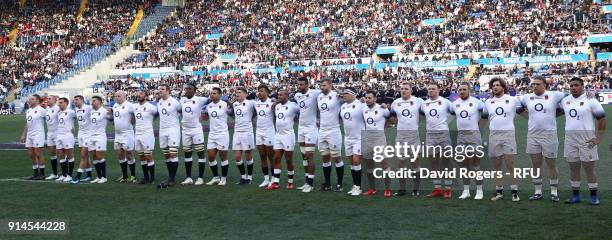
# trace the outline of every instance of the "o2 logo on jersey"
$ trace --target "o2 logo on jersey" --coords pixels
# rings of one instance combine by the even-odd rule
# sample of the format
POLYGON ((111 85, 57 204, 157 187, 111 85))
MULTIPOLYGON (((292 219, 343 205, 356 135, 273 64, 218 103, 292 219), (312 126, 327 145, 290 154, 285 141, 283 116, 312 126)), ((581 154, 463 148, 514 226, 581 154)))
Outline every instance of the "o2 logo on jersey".
POLYGON ((322 103, 321 106, 321 110, 326 111, 328 110, 328 106, 327 103, 322 103))
POLYGON ((277 119, 282 120, 284 120, 285 116, 284 117, 284 113, 278 113, 277 115, 277 119))
POLYGON ((161 113, 162 111, 162 115, 169 116, 168 111, 164 108, 163 107, 161 113))
POLYGON ((96 124, 97 122, 97 118, 91 118, 91 123, 92 123, 96 124))
POLYGON ((47 122, 51 122, 51 116, 50 115, 46 115, 46 120, 47 122))
POLYGON ((351 119, 351 115, 350 112, 347 112, 343 114, 343 118, 347 120, 350 120, 351 119))
POLYGON ((117 111, 114 112, 114 117, 119 118, 120 117, 120 113, 117 111))
POLYGON ((143 119, 142 113, 137 113, 136 116, 136 118, 140 120, 143 119))
POLYGON ((212 111, 210 114, 211 117, 214 118, 219 119, 218 114, 216 111, 212 111))
POLYGON ((33 117, 32 116, 28 116, 27 119, 27 121, 32 121, 33 117))
MULTIPOLYGON (((539 103, 537 103, 534 107, 534 109, 538 112, 542 111, 544 108, 543 104, 539 103)), ((546 113, 546 111, 543 112, 546 113)))
POLYGON ((460 117, 466 119, 464 118, 469 118, 469 115, 467 111, 466 110, 462 110, 459 115, 460 117))
POLYGON ((306 104, 305 101, 301 101, 299 104, 299 107, 302 108, 306 108, 306 104))
POLYGON ((260 110, 258 113, 258 115, 262 117, 266 117, 266 113, 265 110, 260 110))
POLYGON ((78 116, 77 119, 79 122, 83 122, 84 120, 83 116, 78 116))
POLYGON ((404 109, 403 111, 402 109, 401 115, 405 117, 411 117, 411 114, 409 109, 404 109))
POLYGON ((60 118, 58 121, 59 123, 63 125, 65 122, 64 118, 60 118))
POLYGON ((192 111, 191 107, 185 107, 184 110, 184 112, 188 113, 192 113, 192 111))
POLYGON ((577 110, 575 109, 570 109, 569 112, 568 111, 570 117, 575 118, 577 119, 575 120, 580 120, 579 115, 578 117, 577 110))
POLYGON ((497 107, 495 110, 496 115, 501 116, 503 115, 505 118, 507 115, 503 107, 497 107))
POLYGON ((237 116, 238 116, 242 117, 243 115, 243 114, 241 109, 236 109, 235 114, 237 116))
POLYGON ((374 119, 372 117, 368 117, 366 121, 369 125, 377 126, 376 125, 374 122, 374 119))
POLYGON ((430 117, 439 117, 438 114, 437 110, 435 109, 431 109, 429 112, 430 117))

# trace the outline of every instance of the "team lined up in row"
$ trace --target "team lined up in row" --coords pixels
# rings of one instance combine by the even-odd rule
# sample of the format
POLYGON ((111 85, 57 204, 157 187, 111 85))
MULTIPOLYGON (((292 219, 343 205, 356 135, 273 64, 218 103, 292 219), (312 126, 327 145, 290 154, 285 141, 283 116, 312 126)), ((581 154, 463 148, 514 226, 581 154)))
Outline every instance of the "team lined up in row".
MULTIPOLYGON (((264 85, 258 86, 258 101, 246 100, 247 89, 238 89, 237 101, 229 103, 220 100, 221 89, 214 88, 209 98, 195 96, 195 85, 186 84, 184 96, 179 101, 171 97, 168 85, 160 86, 160 99, 156 106, 146 101, 146 92, 139 93, 137 104, 126 102, 125 93, 121 91, 115 93, 116 104, 110 109, 104 108, 101 97, 93 96, 91 107, 85 104, 81 96, 74 97, 75 111, 68 109, 68 99, 60 98, 56 107, 53 97, 49 98, 46 109, 39 106, 40 96, 31 96, 30 103, 33 107, 26 112, 27 126, 22 138, 29 150, 34 170, 33 180, 45 174, 41 150, 45 141, 44 126, 45 118, 48 126, 47 145, 51 147, 52 163, 57 148, 62 170, 60 181, 79 183, 83 172, 87 173, 86 181, 92 177, 88 159, 90 153, 98 175, 92 182, 107 182, 105 158, 107 121, 113 121, 115 126, 114 146, 122 169, 121 182, 136 181, 132 151, 138 151, 144 176, 140 183, 154 183, 155 167, 152 155, 155 143, 153 120, 159 115, 159 146, 165 155, 170 179, 161 183, 160 187, 175 185, 179 147, 183 146, 186 178, 181 184, 194 184, 191 172, 194 151, 197 156, 199 170, 195 185, 204 184, 205 163, 208 161, 213 177, 206 185, 226 185, 229 162, 227 156, 230 143, 227 117, 233 115, 235 122, 232 149, 241 176, 239 184, 251 184, 253 172, 252 150, 258 148, 264 180, 259 186, 270 190, 278 189, 281 172, 281 160, 284 155, 287 165, 288 189, 292 189, 294 176, 293 155, 295 144, 294 119, 298 118, 297 140, 303 160, 305 183, 300 189, 304 192, 313 191, 315 169, 314 156, 315 144, 319 148, 325 180, 320 190, 332 191, 331 178, 332 159, 336 165, 337 181, 333 191, 343 191, 344 163, 340 155, 343 144, 349 159, 353 184, 349 195, 361 195, 362 157, 366 165, 369 188, 363 195, 376 194, 373 172, 373 145, 364 142, 386 145, 384 130, 390 120, 396 123, 398 132, 396 141, 402 144, 421 145, 418 132, 420 115, 424 116, 426 123, 426 146, 451 146, 449 124, 455 115, 457 119, 457 145, 482 145, 480 130, 481 119, 489 119, 489 134, 488 151, 495 170, 500 171, 504 163, 509 172, 513 170, 516 145, 514 118, 517 113, 528 117, 527 153, 531 156, 534 167, 540 168, 544 157, 549 169, 552 202, 559 201, 557 190, 558 179, 554 160, 557 156, 558 144, 556 125, 557 110, 562 109, 566 117, 566 132, 564 154, 571 166, 571 183, 575 194, 566 202, 573 203, 579 202, 580 168, 585 167, 591 193, 591 203, 598 204, 594 161, 598 160, 596 146, 602 138, 605 127, 605 112, 596 100, 585 95, 582 79, 574 78, 571 82, 571 95, 546 90, 547 84, 543 78, 533 78, 534 92, 519 99, 507 95, 507 84, 502 78, 494 78, 489 82, 493 95, 485 102, 470 96, 469 84, 462 84, 459 89, 460 98, 452 102, 439 96, 439 86, 435 83, 429 84, 427 101, 411 96, 411 86, 405 83, 401 87, 401 97, 388 106, 376 104, 376 92, 369 90, 364 99, 358 100, 354 88, 345 88, 342 95, 332 90, 331 81, 322 80, 321 90, 309 89, 307 78, 299 78, 295 102, 290 102, 288 91, 280 90, 276 101, 269 98, 270 90, 264 85), (81 162, 75 179, 71 178, 74 161, 72 150, 74 144, 73 119, 77 119, 79 128, 77 138, 81 153, 81 162), (210 128, 206 147, 201 119, 209 120, 210 128), (221 176, 218 172, 217 153, 221 160, 221 176), (340 118, 344 129, 344 142, 340 129, 340 118), (596 132, 593 123, 596 119, 599 124, 596 132), (243 152, 246 157, 246 165, 242 158, 243 152), (252 119, 256 119, 254 132, 252 119)), ((452 179, 433 179, 434 189, 427 197, 451 197, 452 179)), ((406 195, 406 180, 400 180, 400 190, 392 194, 390 188, 390 179, 385 179, 385 197, 406 195)), ((450 158, 432 157, 432 170, 451 168, 450 158)), ((530 200, 542 199, 542 178, 534 178, 535 192, 530 200)), ((480 170, 479 158, 470 158, 460 164, 475 171, 480 170)), ((503 179, 496 179, 496 194, 491 200, 503 200, 503 179)), ((517 180, 511 175, 510 184, 513 201, 519 201, 517 180)), ((470 179, 464 179, 464 189, 459 199, 470 198, 470 179)), ((482 181, 476 180, 476 199, 483 199, 482 181)), ((414 179, 413 195, 419 195, 420 177, 414 179)), ((421 167, 418 160, 411 165, 416 171, 421 167)), ((383 168, 389 168, 388 163, 383 161, 383 168)))

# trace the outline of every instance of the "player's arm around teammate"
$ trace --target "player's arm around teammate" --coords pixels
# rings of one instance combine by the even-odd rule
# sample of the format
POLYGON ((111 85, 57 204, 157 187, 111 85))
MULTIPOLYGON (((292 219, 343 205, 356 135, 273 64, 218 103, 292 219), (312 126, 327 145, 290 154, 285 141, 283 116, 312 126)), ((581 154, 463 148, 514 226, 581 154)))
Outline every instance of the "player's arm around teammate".
MULTIPOLYGON (((288 180, 287 189, 293 189, 294 168, 292 159, 293 157, 293 150, 295 146, 295 134, 293 126, 295 117, 297 116, 300 110, 298 106, 293 102, 289 102, 287 90, 280 90, 278 93, 278 101, 274 108, 276 132, 274 145, 273 168, 273 174, 272 183, 265 190, 274 190, 280 187, 279 183, 281 174, 281 161, 284 155, 287 164, 288 180)), ((314 189, 311 187, 302 188, 302 192, 309 192, 314 189)))
POLYGON ((362 194, 361 183, 362 172, 361 161, 361 151, 362 141, 361 136, 362 132, 365 128, 365 124, 363 116, 363 105, 360 101, 356 99, 356 90, 353 88, 346 88, 343 93, 344 97, 344 104, 342 105, 340 114, 343 120, 344 134, 344 143, 346 155, 349 160, 353 185, 351 189, 347 194, 354 196, 359 196, 362 194))
POLYGON ((107 120, 111 118, 109 115, 109 111, 104 107, 102 98, 98 96, 92 96, 92 107, 90 116, 91 124, 91 137, 89 141, 89 150, 93 152, 93 163, 97 174, 92 183, 107 183, 106 172, 105 154, 107 146, 107 136, 106 132, 107 120))
POLYGON ((178 154, 181 138, 181 130, 179 118, 182 110, 181 103, 171 96, 171 89, 169 85, 163 84, 159 86, 160 98, 158 102, 158 115, 160 119, 159 124, 159 146, 163 153, 168 173, 168 180, 160 182, 159 188, 164 188, 175 185, 179 162, 178 154))
POLYGON ((236 90, 237 101, 229 104, 229 114, 233 116, 235 120, 232 148, 237 167, 240 173, 241 177, 238 185, 251 184, 253 171, 253 155, 252 151, 255 147, 253 132, 253 121, 255 110, 255 105, 253 101, 246 99, 247 95, 247 91, 246 88, 240 87, 236 90), (242 155, 243 151, 246 158, 246 164, 242 159, 242 155))
POLYGON ((45 100, 46 120, 47 130, 47 134, 46 143, 50 157, 50 161, 52 169, 52 173, 44 180, 53 180, 58 178, 57 165, 57 153, 56 144, 55 144, 58 132, 57 130, 58 124, 58 116, 59 108, 56 103, 58 97, 54 95, 49 95, 45 100))
POLYGON ((141 184, 155 184, 155 163, 153 157, 153 153, 155 146, 155 138, 153 128, 153 121, 157 116, 158 108, 146 100, 148 95, 146 91, 139 91, 137 94, 137 99, 138 103, 134 105, 134 115, 136 123, 135 126, 135 150, 139 156, 143 173, 143 178, 138 182, 141 184))
POLYGON ((342 98, 336 92, 332 90, 332 84, 330 79, 324 79, 321 83, 321 93, 318 94, 317 101, 320 122, 318 142, 317 143, 321 155, 323 172, 325 181, 321 188, 321 191, 327 191, 332 190, 336 192, 343 192, 343 186, 344 164, 342 160, 341 155, 342 137, 340 129, 340 108, 343 102, 342 98), (337 182, 333 189, 331 187, 331 178, 332 158, 334 161, 337 178, 337 182))
POLYGON ((123 175, 116 180, 119 182, 129 182, 136 183, 137 181, 135 170, 135 161, 132 153, 134 149, 134 131, 133 124, 135 121, 133 104, 127 101, 127 93, 121 90, 114 93, 115 104, 110 110, 111 120, 114 124, 115 135, 114 140, 114 149, 117 153, 118 161, 123 175), (128 166, 131 174, 128 177, 128 166))
POLYGON ((70 182, 72 179, 71 175, 74 167, 74 154, 73 150, 74 146, 74 137, 73 130, 75 114, 73 110, 69 109, 69 100, 66 98, 59 98, 58 103, 59 110, 58 117, 58 134, 56 138, 56 146, 60 164, 61 174, 55 181, 60 182, 70 182))
POLYGON ((275 101, 269 97, 270 93, 270 89, 262 83, 258 88, 256 107, 257 122, 256 123, 256 138, 255 143, 257 146, 258 153, 260 157, 262 173, 264 178, 263 182, 258 187, 266 187, 271 184, 270 171, 269 172, 272 163, 274 152, 273 148, 275 133, 274 120, 275 122, 274 109, 275 101))
MULTIPOLYGON (((208 157, 209 165, 213 174, 213 178, 205 184, 210 185, 214 185, 225 186, 227 182, 227 176, 229 168, 229 162, 227 158, 227 155, 229 147, 229 130, 227 122, 228 110, 229 112, 228 103, 222 100, 221 99, 222 90, 218 87, 214 87, 210 94, 211 101, 206 108, 205 115, 209 122, 209 131, 207 147, 208 151, 208 157), (221 160, 221 175, 219 178, 217 162, 216 160, 217 152, 221 160)), ((203 176, 203 169, 198 173, 201 179, 203 176)))

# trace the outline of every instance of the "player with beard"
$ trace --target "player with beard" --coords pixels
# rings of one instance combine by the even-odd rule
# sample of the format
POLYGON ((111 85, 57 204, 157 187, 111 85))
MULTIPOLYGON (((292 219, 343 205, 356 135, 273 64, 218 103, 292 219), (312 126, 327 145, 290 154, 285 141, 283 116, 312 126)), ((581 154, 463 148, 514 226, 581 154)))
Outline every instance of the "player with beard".
POLYGON ((315 171, 314 156, 315 145, 318 141, 317 112, 317 96, 322 92, 319 90, 309 89, 308 79, 304 77, 300 77, 297 81, 298 85, 298 92, 294 94, 294 99, 296 100, 300 110, 298 126, 298 137, 297 141, 299 145, 302 156, 304 169, 305 171, 306 183, 302 186, 297 188, 305 192, 311 192, 314 188, 314 176, 315 171))
POLYGON ((135 137, 135 144, 134 148, 137 152, 140 158, 144 178, 138 183, 143 184, 155 183, 155 163, 153 157, 153 152, 155 145, 155 138, 153 128, 153 122, 157 115, 157 107, 147 101, 147 94, 144 90, 137 93, 137 99, 138 103, 134 105, 135 129, 136 132, 135 137))

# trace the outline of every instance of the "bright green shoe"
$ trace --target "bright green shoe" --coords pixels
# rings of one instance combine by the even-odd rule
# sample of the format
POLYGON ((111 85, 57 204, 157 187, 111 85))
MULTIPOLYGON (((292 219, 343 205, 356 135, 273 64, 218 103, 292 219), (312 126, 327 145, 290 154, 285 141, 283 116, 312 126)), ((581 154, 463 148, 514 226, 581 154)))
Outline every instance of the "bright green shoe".
POLYGON ((130 176, 127 180, 127 182, 136 183, 138 183, 138 179, 134 176, 130 176))

